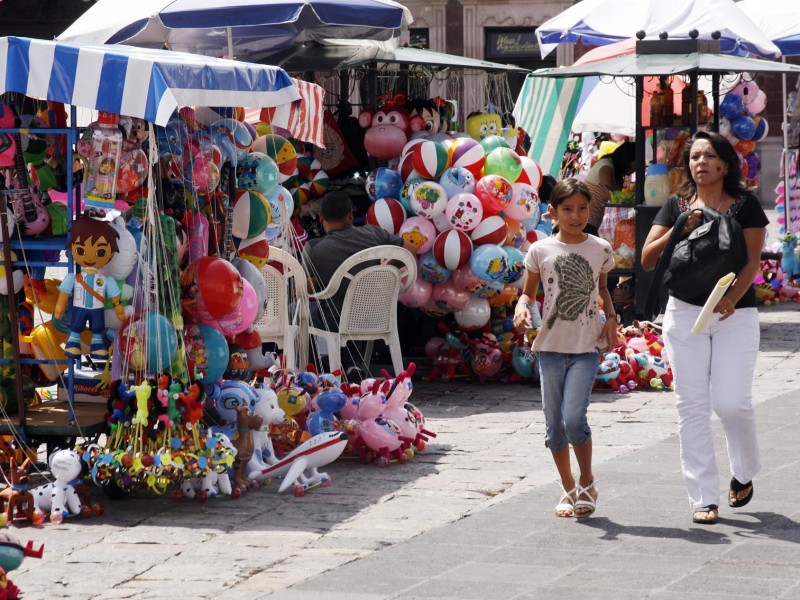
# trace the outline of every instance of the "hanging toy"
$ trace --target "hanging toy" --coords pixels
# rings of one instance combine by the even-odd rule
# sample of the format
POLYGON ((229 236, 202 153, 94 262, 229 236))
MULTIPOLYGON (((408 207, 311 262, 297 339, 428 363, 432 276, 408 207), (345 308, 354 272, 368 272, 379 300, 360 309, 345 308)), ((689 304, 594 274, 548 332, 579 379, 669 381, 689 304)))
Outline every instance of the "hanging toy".
POLYGON ((83 215, 72 224, 68 247, 76 264, 81 267, 81 271, 69 273, 58 288, 60 292, 53 317, 60 320, 66 311, 68 298, 72 297, 69 326, 70 334, 65 347, 65 353, 73 357, 81 356, 80 336, 88 321, 92 336, 90 357, 103 360, 109 355, 102 338, 105 326, 104 304, 107 298, 111 299, 117 318, 121 321, 125 319, 124 310, 120 303, 120 290, 115 280, 100 273, 101 269, 109 263, 118 249, 117 242, 119 235, 110 223, 83 215))
POLYGON ((100 111, 97 124, 92 134, 89 164, 88 182, 86 186, 85 205, 105 210, 113 208, 116 197, 118 183, 117 178, 120 167, 120 163, 123 140, 122 132, 119 128, 119 116, 112 113, 100 111))

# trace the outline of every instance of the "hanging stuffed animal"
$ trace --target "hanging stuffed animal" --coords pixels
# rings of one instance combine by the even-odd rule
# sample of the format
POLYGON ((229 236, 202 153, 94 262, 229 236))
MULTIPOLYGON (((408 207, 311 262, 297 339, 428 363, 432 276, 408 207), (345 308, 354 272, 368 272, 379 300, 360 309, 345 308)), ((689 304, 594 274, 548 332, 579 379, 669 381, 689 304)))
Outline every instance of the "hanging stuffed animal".
POLYGON ((405 102, 405 96, 401 94, 382 96, 382 107, 373 114, 370 110, 364 111, 359 115, 359 123, 363 128, 367 129, 364 140, 364 146, 371 157, 378 159, 387 160, 400 157, 411 133, 422 131, 426 125, 424 119, 418 115, 412 117, 404 106, 405 102))

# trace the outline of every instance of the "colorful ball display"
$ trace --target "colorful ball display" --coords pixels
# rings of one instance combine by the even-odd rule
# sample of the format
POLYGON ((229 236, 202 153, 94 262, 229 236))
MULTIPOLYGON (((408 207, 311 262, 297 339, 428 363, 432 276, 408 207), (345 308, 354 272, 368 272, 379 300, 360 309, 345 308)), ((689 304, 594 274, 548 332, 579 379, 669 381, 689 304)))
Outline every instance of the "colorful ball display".
POLYGON ((394 235, 399 234, 401 227, 406 219, 406 215, 405 210, 398 200, 390 198, 379 198, 370 206, 367 212, 366 219, 367 223, 373 225, 377 226, 394 235))
POLYGON ((295 148, 289 140, 277 134, 267 134, 255 140, 251 148, 251 152, 258 152, 263 153, 273 159, 277 166, 279 173, 279 179, 280 183, 284 183, 288 178, 292 176, 297 167, 297 153, 295 148))
POLYGON ((470 295, 456 286, 455 286, 452 279, 435 285, 434 284, 431 299, 439 309, 449 312, 454 312, 466 308, 469 303, 470 295))
POLYGON ((268 194, 279 184, 279 172, 278 167, 274 160, 264 153, 254 152, 241 157, 237 166, 237 187, 244 190, 257 191, 264 195, 268 194))
POLYGON ((433 249, 434 258, 444 268, 451 271, 456 269, 464 265, 468 262, 473 250, 472 243, 468 235, 462 231, 455 229, 451 229, 438 235, 434 242, 433 249))
POLYGON ((418 216, 430 219, 437 215, 444 213, 448 198, 446 193, 442 186, 435 182, 431 181, 425 181, 415 188, 410 198, 411 210, 418 216))
POLYGON ((509 149, 510 147, 507 141, 502 137, 498 135, 489 135, 480 140, 480 144, 484 150, 488 159, 488 154, 494 150, 500 148, 505 148, 509 149))
POLYGON ((498 175, 486 175, 478 181, 474 192, 483 206, 485 215, 495 215, 503 211, 507 207, 511 200, 513 190, 510 182, 506 179, 498 175))
POLYGON ((466 307, 454 313, 455 320, 461 328, 467 331, 472 331, 484 327, 489 321, 491 314, 491 307, 487 300, 475 296, 471 296, 466 307))
POLYGON ((276 225, 281 224, 286 218, 287 222, 291 217, 294 210, 294 200, 289 190, 278 184, 266 197, 269 207, 269 211, 270 215, 269 222, 276 225))
POLYGON ((518 178, 522 171, 522 166, 520 156, 508 147, 499 147, 487 153, 484 169, 485 175, 498 175, 510 182, 515 182, 518 178))
POLYGON ((512 197, 510 202, 504 210, 504 214, 519 221, 524 221, 538 215, 539 207, 539 197, 534 187, 528 184, 519 182, 512 184, 512 197))
POLYGON ((413 149, 412 158, 412 163, 416 171, 423 177, 430 179, 435 179, 439 178, 448 166, 448 153, 442 144, 430 140, 426 140, 413 149))
POLYGON ((524 274, 525 269, 524 264, 524 254, 516 247, 507 245, 502 247, 508 257, 508 267, 504 274, 500 279, 503 283, 509 284, 521 279, 524 274))
POLYGON ((401 189, 399 200, 406 210, 407 214, 411 215, 414 214, 411 205, 411 199, 416 189, 421 185, 426 182, 426 180, 418 177, 411 176, 405 182, 401 189))
POLYGON ((368 174, 365 183, 365 188, 368 195, 373 202, 380 198, 388 198, 399 199, 401 190, 403 186, 403 181, 400 174, 396 171, 385 167, 379 167, 368 174))
POLYGON ((202 257, 189 264, 181 275, 181 299, 184 310, 191 315, 203 321, 216 320, 224 317, 236 309, 240 302, 243 290, 242 277, 232 264, 224 259, 212 257, 202 257))
POLYGON ((419 308, 427 304, 431 298, 433 290, 433 285, 419 276, 408 290, 399 295, 398 299, 400 303, 411 308, 419 308))
POLYGON ((477 292, 486 286, 487 282, 479 278, 473 273, 469 264, 466 264, 453 271, 451 278, 454 284, 459 288, 469 293, 473 293, 477 292))
POLYGON ((407 242, 414 247, 417 254, 423 254, 432 248, 437 233, 434 225, 430 220, 417 216, 413 216, 406 219, 397 233, 407 242))
POLYGON ((470 266, 473 272, 478 277, 488 282, 501 281, 509 267, 509 258, 505 250, 501 246, 487 244, 475 248, 470 258, 470 266))
POLYGON ((205 384, 214 383, 221 378, 229 363, 229 348, 224 336, 219 330, 209 325, 202 324, 185 327, 185 343, 187 360, 193 369, 203 374, 201 381, 205 384))
POLYGON ((539 188, 540 188, 543 176, 541 168, 535 160, 527 156, 520 156, 520 160, 522 167, 522 171, 517 179, 515 183, 524 183, 532 186, 538 192, 539 188))
POLYGON ((234 199, 232 219, 232 235, 240 239, 248 239, 264 232, 271 219, 270 203, 261 193, 254 191, 239 190, 234 199))
POLYGON ((169 366, 177 349, 177 335, 172 323, 165 317, 155 312, 151 311, 125 321, 119 331, 119 349, 128 365, 134 370, 151 372, 159 372, 169 366))
POLYGON ((428 251, 420 256, 418 260, 418 276, 429 283, 436 284, 446 281, 451 277, 451 271, 442 266, 437 261, 434 256, 432 251, 428 251))
POLYGON ((477 181, 481 176, 485 162, 486 154, 479 142, 471 138, 457 138, 450 147, 448 153, 451 167, 461 167, 465 168, 471 172, 477 181))
POLYGON ((269 253, 269 245, 265 233, 261 233, 255 237, 243 240, 238 244, 237 251, 238 256, 248 261, 259 269, 263 268, 268 259, 269 253))
POLYGON ((475 190, 476 181, 475 177, 469 170, 464 167, 449 167, 442 175, 439 180, 439 183, 450 197, 460 193, 471 193, 475 190))
POLYGON ((508 231, 508 227, 505 221, 499 216, 493 215, 483 219, 471 233, 471 238, 475 246, 479 246, 489 244, 501 244, 505 241, 508 231))
POLYGON ((472 231, 478 226, 483 218, 483 206, 477 197, 471 193, 460 193, 449 198, 445 208, 445 215, 447 220, 451 227, 464 231, 472 231))

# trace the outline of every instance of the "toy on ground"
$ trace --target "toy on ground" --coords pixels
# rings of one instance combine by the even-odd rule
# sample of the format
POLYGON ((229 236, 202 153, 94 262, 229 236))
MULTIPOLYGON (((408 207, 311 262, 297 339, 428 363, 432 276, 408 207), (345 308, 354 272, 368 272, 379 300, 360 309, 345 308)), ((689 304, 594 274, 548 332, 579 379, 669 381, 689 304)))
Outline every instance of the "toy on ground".
POLYGON ((17 600, 20 596, 20 589, 9 580, 7 574, 11 571, 19 567, 25 557, 37 558, 41 559, 43 555, 44 545, 42 544, 38 550, 34 550, 33 545, 33 541, 28 541, 27 546, 22 546, 19 540, 3 532, 0 536, 0 600, 17 600))
POLYGON ((26 459, 23 463, 18 465, 12 457, 9 462, 6 479, 9 486, 0 492, 0 512, 5 513, 6 523, 10 523, 20 520, 27 520, 33 523, 33 515, 35 508, 34 497, 28 489, 29 480, 32 463, 30 459, 26 459))
POLYGON ((75 515, 88 516, 92 513, 90 506, 83 504, 74 484, 78 482, 82 469, 81 457, 73 450, 63 449, 57 451, 50 456, 49 463, 50 471, 54 478, 53 482, 35 488, 32 492, 36 508, 50 514, 50 519, 53 524, 60 524, 67 515, 75 515))

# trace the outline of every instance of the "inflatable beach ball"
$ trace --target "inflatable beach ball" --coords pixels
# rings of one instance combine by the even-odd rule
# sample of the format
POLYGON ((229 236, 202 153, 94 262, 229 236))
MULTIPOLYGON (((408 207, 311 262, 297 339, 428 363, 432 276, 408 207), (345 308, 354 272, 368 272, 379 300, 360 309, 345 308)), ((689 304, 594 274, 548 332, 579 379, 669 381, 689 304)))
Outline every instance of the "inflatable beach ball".
POLYGON ((467 234, 457 229, 450 229, 438 235, 434 241, 433 252, 435 260, 443 267, 448 270, 452 271, 464 265, 468 262, 473 250, 472 242, 467 234))
POLYGON ((233 206, 232 225, 232 233, 234 237, 241 239, 251 238, 265 231, 270 222, 271 214, 270 203, 263 195, 256 191, 250 191, 240 190, 235 197, 233 206))
POLYGON ((475 246, 479 246, 489 244, 495 245, 504 243, 508 232, 508 225, 501 216, 494 215, 485 218, 471 233, 471 238, 475 246))
POLYGON ((377 226, 394 235, 397 235, 406 218, 405 210, 398 200, 391 198, 380 198, 371 204, 367 212, 366 219, 367 223, 373 225, 377 226))
POLYGON ((522 170, 515 183, 523 183, 531 186, 538 191, 541 185, 543 176, 541 168, 535 160, 527 156, 519 156, 522 167, 522 170))
POLYGON ((476 181, 475 177, 469 170, 464 167, 451 167, 446 170, 439 179, 439 183, 447 193, 449 198, 460 193, 471 193, 475 190, 476 181))
POLYGON ((279 183, 279 172, 278 167, 274 160, 266 154, 257 152, 253 152, 241 157, 237 166, 237 187, 244 190, 251 190, 260 192, 262 194, 267 194, 273 190, 279 183))
POLYGON ((403 185, 403 180, 398 172, 386 167, 379 167, 368 174, 365 183, 365 188, 368 196, 374 201, 380 198, 391 198, 398 199, 403 185))
POLYGON ((486 157, 485 151, 478 141, 471 138, 457 138, 450 147, 448 152, 450 165, 452 167, 463 167, 470 171, 477 180, 481 177, 486 157))
POLYGON ((438 179, 448 166, 448 153, 444 146, 437 142, 426 140, 414 148, 412 156, 412 163, 416 171, 422 176, 428 179, 438 179))
POLYGON ((448 198, 446 193, 442 186, 435 182, 431 181, 425 181, 416 187, 410 197, 410 203, 412 211, 417 215, 424 218, 431 219, 440 214, 444 213, 448 198))

